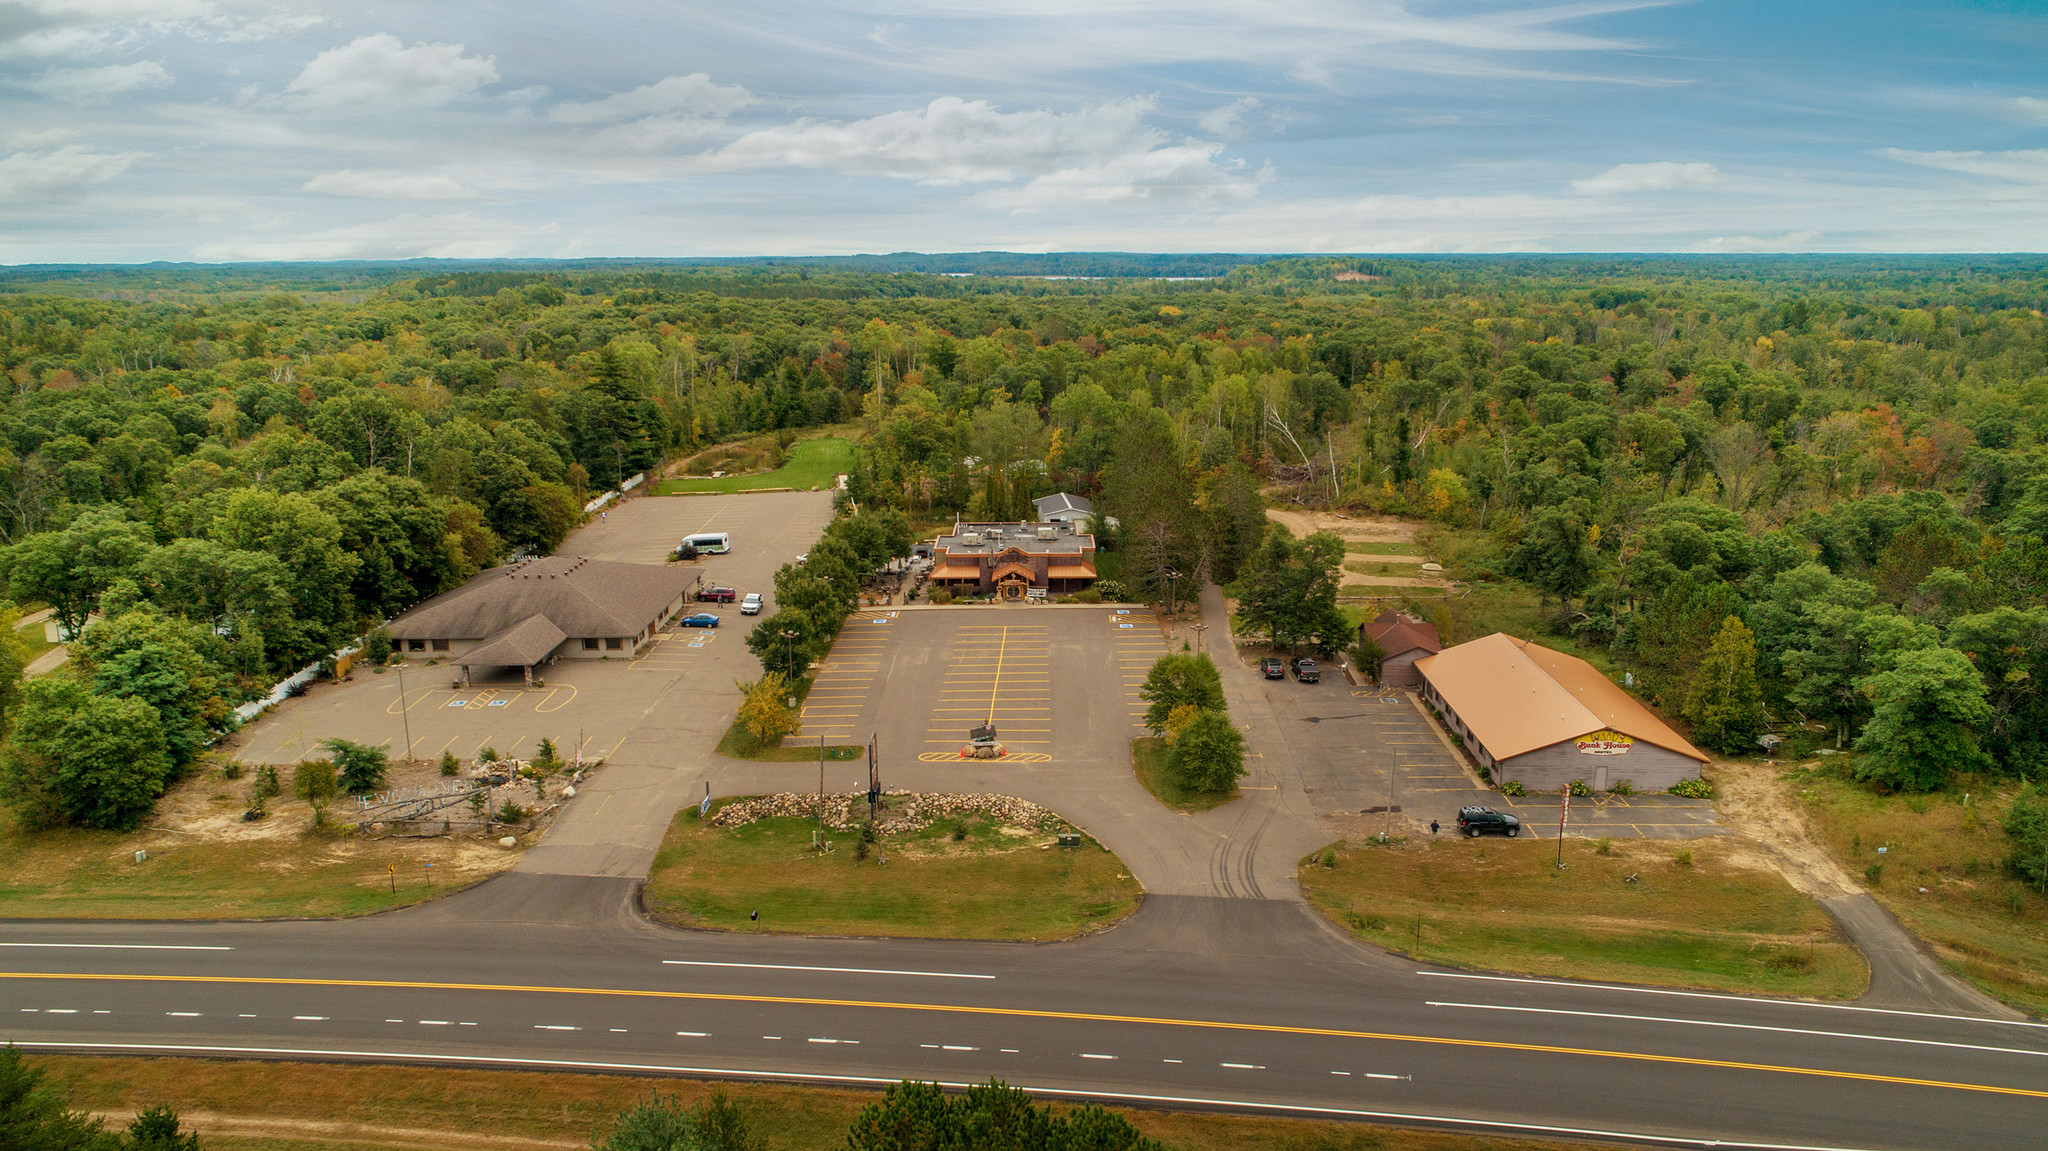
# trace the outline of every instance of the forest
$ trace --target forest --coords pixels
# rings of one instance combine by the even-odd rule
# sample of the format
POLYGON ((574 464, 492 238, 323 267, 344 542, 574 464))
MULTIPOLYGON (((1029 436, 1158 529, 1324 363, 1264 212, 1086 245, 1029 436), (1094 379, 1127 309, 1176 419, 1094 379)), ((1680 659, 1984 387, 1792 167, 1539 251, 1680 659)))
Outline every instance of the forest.
POLYGON ((68 671, 23 682, 20 651, 0 659, 0 772, 19 805, 50 822, 119 822, 128 815, 70 807, 37 785, 81 739, 176 772, 232 721, 231 708, 409 606, 509 557, 555 549, 593 496, 640 472, 742 440, 773 456, 818 428, 855 440, 854 504, 899 509, 911 523, 1024 516, 1030 497, 1064 489, 1096 498, 1116 576, 1131 596, 1168 603, 1287 560, 1268 535, 1268 505, 1334 508, 1427 520, 1450 573, 1466 583, 1532 589, 1531 626, 1599 659, 1718 752, 1750 751, 1767 727, 1812 745, 1859 747, 1855 770, 1875 788, 1927 792, 1961 773, 2038 779, 2048 758, 2048 260, 2018 257, 1266 258, 988 255, 850 260, 13 269, 0 273, 0 575, 20 608, 48 607, 79 639, 68 671))

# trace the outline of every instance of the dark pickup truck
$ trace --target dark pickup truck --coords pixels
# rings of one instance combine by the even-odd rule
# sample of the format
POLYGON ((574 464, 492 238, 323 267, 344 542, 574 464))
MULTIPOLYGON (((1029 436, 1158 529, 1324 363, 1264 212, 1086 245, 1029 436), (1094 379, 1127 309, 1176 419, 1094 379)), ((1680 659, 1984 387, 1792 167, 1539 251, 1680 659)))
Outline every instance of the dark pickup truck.
POLYGON ((696 598, 700 602, 709 602, 731 604, 739 597, 735 588, 721 586, 713 586, 699 590, 696 598))
POLYGON ((1293 668, 1297 681, 1304 683, 1318 683, 1320 679, 1319 667, 1314 659, 1302 656, 1294 661, 1293 668))

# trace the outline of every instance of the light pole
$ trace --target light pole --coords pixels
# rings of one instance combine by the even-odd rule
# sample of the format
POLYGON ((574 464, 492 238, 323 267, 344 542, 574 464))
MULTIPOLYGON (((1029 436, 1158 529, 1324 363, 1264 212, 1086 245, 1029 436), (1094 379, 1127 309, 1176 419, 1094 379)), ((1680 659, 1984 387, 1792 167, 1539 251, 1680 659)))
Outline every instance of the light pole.
POLYGON ((794 656, 793 651, 794 641, 798 636, 798 632, 786 629, 779 632, 779 637, 785 642, 785 664, 786 674, 793 685, 795 677, 794 670, 794 656))

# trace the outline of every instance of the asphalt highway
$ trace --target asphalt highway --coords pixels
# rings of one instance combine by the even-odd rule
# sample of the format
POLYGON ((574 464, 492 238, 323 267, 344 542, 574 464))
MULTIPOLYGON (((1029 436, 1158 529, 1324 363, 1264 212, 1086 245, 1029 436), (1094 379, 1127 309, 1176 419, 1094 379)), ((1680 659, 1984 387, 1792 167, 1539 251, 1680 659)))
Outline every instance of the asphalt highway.
POLYGON ((2048 1126, 2048 1026, 2037 1023, 1428 971, 1352 944, 1298 902, 1155 896, 1124 926, 1070 944, 1020 945, 695 934, 653 927, 635 914, 633 881, 512 874, 437 904, 361 921, 254 924, 16 923, 0 926, 0 1037, 26 1049, 419 1062, 879 1084, 908 1076, 961 1084, 994 1076, 1035 1091, 1137 1103, 1251 1109, 1690 1145, 1856 1148, 2038 1147, 2048 1126))

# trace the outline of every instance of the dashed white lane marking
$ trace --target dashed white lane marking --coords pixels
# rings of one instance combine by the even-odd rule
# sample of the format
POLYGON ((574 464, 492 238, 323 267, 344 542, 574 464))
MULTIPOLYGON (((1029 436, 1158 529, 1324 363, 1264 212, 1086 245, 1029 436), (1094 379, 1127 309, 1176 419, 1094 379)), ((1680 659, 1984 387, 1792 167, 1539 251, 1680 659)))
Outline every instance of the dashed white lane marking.
POLYGON ((1386 1080, 1399 1080, 1407 1077, 1392 1074, 1376 1073, 1366 1073, 1366 1077, 1370 1078, 1386 1080))
POLYGON ((1183 1063, 1183 1060, 1175 1059, 1164 1059, 1163 1062, 1169 1064, 1179 1064, 1183 1063))
POLYGON ((1222 1067, 1234 1069, 1265 1069, 1264 1065, 1255 1065, 1239 1063, 1226 1062, 1218 1065, 1222 1067))
POLYGON ((1751 1005, 1828 1009, 2032 1028, 2048 1028, 2048 1023, 2029 1020, 2018 1020, 1931 1013, 1789 999, 1774 1000, 1731 995, 1617 985, 1433 971, 1417 971, 1418 976, 1519 983, 1537 985, 1729 1001, 1751 1005))
POLYGON ((1941 1047, 2006 1054, 2048 1056, 2048 1051, 1951 1042, 1913 1038, 1693 1019, 1515 1006, 1434 1001, 1426 1001, 1428 1006, 1525 1013, 1561 1015, 1730 1029, 1775 1032, 1810 1036, 1941 1047))
POLYGON ((779 1041, 784 1037, 769 1035, 765 1035, 761 1037, 764 1040, 779 1041))
POLYGON ((177 1017, 200 1017, 202 1013, 196 1012, 166 1012, 166 1016, 177 1017))
POLYGON ((1085 1059, 1106 1060, 1113 1060, 1118 1057, 1106 1054, 1081 1053, 1080 1057, 1085 1059))
POLYGON ((11 942, 4 942, 0 947, 37 948, 104 949, 163 950, 190 951, 227 951, 235 949, 228 946, 112 944, 98 943, 11 942))
POLYGON ((91 1013, 96 1014, 111 1014, 111 1010, 100 1009, 96 1009, 91 1013))
POLYGON ((840 1044, 851 1045, 859 1045, 860 1041, 831 1038, 812 1037, 807 1039, 808 1043, 834 1045, 840 1044))
POLYGON ((39 1009, 25 1008, 20 1010, 21 1013, 39 1013, 39 1009))
POLYGON ((906 970, 849 968, 841 967, 700 961, 663 960, 663 965, 670 965, 841 973, 993 980, 996 976, 983 974, 906 970))
POLYGON ((612 1033, 628 1033, 628 1029, 616 1028, 607 1029, 612 1033))
POLYGON ((404 1023, 403 1019, 388 1018, 383 1021, 387 1023, 404 1023))
POLYGON ((707 1037, 709 1033, 697 1031, 679 1031, 674 1034, 681 1037, 707 1037))
POLYGON ((44 1013, 55 1014, 78 1014, 77 1009, 45 1009, 44 1013))
POLYGON ((299 1015, 292 1018, 297 1021, 325 1021, 330 1017, 321 1016, 303 1015, 299 1015))
POLYGON ((1329 1073, 1332 1075, 1349 1077, 1352 1073, 1344 1071, 1336 1071, 1334 1070, 1329 1073))
POLYGON ((970 1046, 949 1045, 945 1045, 940 1049, 948 1051, 966 1051, 971 1052, 980 1050, 979 1048, 970 1046))
POLYGON ((468 1027, 474 1027, 479 1025, 477 1023, 465 1021, 457 1023, 459 1026, 468 1027))
POLYGON ((434 1026, 446 1026, 451 1025, 450 1021, 421 1019, 417 1022, 421 1025, 434 1026))
POLYGON ((239 1014, 239 1018, 258 1018, 257 1014, 249 1013, 239 1014))
POLYGON ((1019 1053, 1019 1049, 999 1049, 1001 1053, 1019 1053))
POLYGON ((534 1025, 534 1029, 540 1029, 554 1031, 578 1031, 581 1027, 566 1025, 534 1025))

